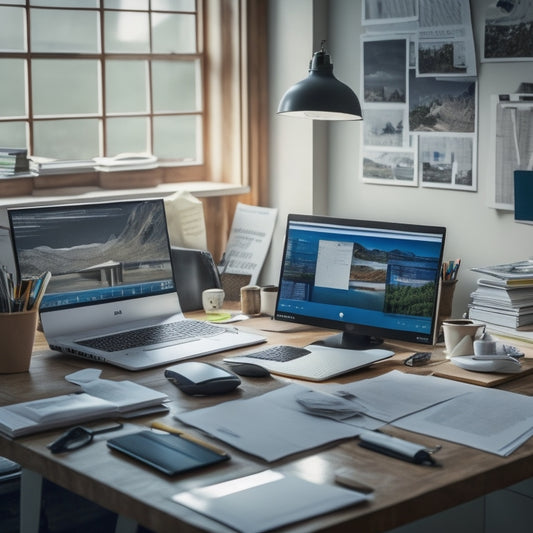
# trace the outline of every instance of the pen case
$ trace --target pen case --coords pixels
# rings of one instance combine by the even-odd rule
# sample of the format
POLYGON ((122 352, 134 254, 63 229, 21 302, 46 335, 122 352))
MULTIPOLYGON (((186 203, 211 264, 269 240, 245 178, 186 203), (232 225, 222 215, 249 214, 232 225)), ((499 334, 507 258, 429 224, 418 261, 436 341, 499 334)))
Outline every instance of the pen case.
POLYGON ((138 432, 110 439, 107 442, 108 447, 128 455, 168 475, 185 472, 224 461, 231 457, 227 454, 220 454, 202 445, 174 434, 162 434, 147 430, 138 432))
POLYGON ((431 455, 434 450, 428 450, 426 447, 376 431, 365 431, 360 434, 360 446, 383 454, 416 464, 432 466, 439 466, 431 455))

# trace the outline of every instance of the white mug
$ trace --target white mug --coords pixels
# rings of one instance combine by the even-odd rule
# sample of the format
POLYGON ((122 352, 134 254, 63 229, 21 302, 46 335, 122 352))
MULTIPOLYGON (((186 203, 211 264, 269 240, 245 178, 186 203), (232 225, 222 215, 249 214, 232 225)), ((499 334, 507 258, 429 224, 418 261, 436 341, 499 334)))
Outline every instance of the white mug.
POLYGON ((220 288, 214 288, 210 289, 207 289, 202 292, 202 304, 205 312, 208 313, 218 312, 222 308, 224 300, 225 294, 224 290, 220 288))
POLYGON ((260 310, 261 314, 270 316, 274 316, 276 307, 276 303, 278 294, 278 287, 273 285, 269 285, 261 287, 260 296, 261 294, 260 303, 260 310))

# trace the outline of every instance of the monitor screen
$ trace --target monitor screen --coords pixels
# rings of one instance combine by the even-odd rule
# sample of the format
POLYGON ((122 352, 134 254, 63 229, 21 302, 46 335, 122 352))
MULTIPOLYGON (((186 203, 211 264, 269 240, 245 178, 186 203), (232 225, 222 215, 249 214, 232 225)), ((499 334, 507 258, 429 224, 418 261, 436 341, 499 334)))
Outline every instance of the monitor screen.
POLYGON ((343 219, 329 217, 292 214, 288 216, 275 319, 341 330, 340 334, 329 337, 321 342, 328 345, 350 348, 363 348, 378 344, 385 338, 428 344, 433 343, 438 299, 438 291, 446 229, 442 227, 343 219))
POLYGON ((40 306, 41 311, 95 304, 175 291, 163 200, 156 199, 22 208, 9 209, 9 215, 12 241, 19 278, 29 278, 50 270, 52 276, 40 306))

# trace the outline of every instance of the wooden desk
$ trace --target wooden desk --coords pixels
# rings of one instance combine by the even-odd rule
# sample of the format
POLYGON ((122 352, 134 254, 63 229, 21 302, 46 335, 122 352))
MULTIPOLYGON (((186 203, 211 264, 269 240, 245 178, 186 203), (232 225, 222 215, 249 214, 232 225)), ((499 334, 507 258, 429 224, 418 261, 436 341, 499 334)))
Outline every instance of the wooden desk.
MULTIPOLYGON (((0 454, 19 462, 24 468, 26 479, 38 482, 42 476, 125 517, 120 526, 141 524, 159 533, 182 531, 229 531, 220 524, 173 503, 169 497, 180 491, 253 473, 269 468, 296 474, 314 482, 333 483, 335 470, 342 467, 354 467, 360 481, 375 488, 374 501, 291 526, 283 531, 384 531, 452 507, 529 478, 533 476, 533 438, 509 456, 504 458, 445 441, 437 457, 443 468, 430 468, 413 465, 360 448, 355 439, 271 463, 261 462, 222 443, 216 442, 231 453, 232 461, 191 474, 170 478, 125 457, 109 451, 105 443, 106 435, 95 437, 93 444, 75 452, 54 456, 45 446, 60 434, 59 429, 13 440, 0 436, 0 454)), ((43 338, 38 334, 29 374, 0 375, 0 403, 7 404, 72 392, 74 387, 63 379, 66 374, 88 366, 88 362, 48 350, 43 338)), ((109 379, 130 379, 168 394, 172 401, 171 405, 194 409, 225 400, 252 397, 289 382, 284 378, 262 379, 244 378, 240 388, 225 397, 194 398, 184 395, 163 377, 162 368, 133 373, 106 365, 90 364, 103 370, 103 377, 109 379)), ((261 329, 271 343, 307 344, 332 332, 277 323, 263 317, 240 324, 244 327, 261 329)), ((410 369, 402 364, 403 359, 421 346, 390 345, 397 352, 393 358, 339 379, 344 382, 371 377, 396 369, 419 373, 431 373, 435 366, 410 369)), ((504 389, 529 395, 533 394, 533 374, 501 385, 504 389)), ((397 436, 413 439, 413 434, 391 427, 386 430, 397 436)), ((434 438, 417 435, 415 440, 428 446, 438 444, 434 438)), ((134 424, 148 426, 152 418, 133 419, 134 424)), ((205 361, 220 361, 224 354, 201 358, 205 361)), ((176 426, 181 425, 168 414, 163 421, 176 426)), ((433 357, 442 361, 442 355, 438 349, 433 357)), ((26 518, 25 528, 31 531, 31 522, 26 518)))

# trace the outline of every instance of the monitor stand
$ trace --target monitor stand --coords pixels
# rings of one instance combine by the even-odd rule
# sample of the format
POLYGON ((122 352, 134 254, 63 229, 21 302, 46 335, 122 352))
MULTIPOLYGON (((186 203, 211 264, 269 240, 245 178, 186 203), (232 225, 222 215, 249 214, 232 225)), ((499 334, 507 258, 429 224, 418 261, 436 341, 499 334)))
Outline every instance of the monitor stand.
POLYGON ((321 340, 317 341, 312 344, 335 348, 359 350, 375 348, 383 343, 383 339, 368 335, 364 335, 351 333, 345 331, 325 338, 321 340))

